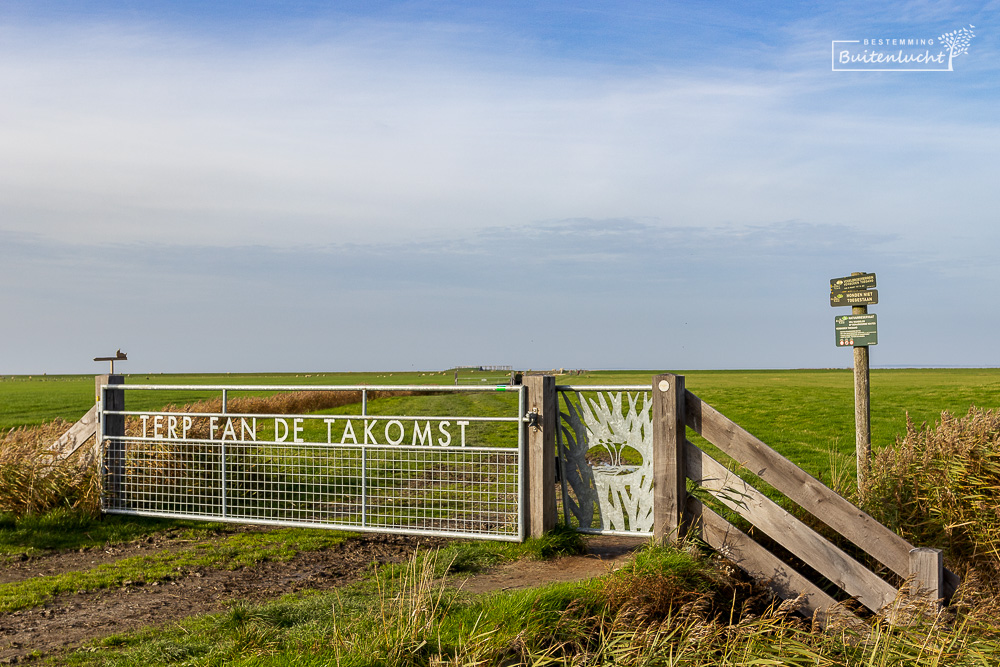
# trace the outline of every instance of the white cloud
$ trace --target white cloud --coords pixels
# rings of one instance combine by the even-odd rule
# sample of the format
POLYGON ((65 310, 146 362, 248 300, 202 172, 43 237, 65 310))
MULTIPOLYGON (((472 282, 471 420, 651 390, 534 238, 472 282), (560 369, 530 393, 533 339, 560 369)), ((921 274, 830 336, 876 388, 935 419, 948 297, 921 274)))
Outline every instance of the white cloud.
MULTIPOLYGON (((0 309, 25 325, 12 332, 8 349, 59 348, 49 368, 64 371, 109 347, 141 350, 150 370, 259 370, 264 358, 276 369, 435 367, 486 357, 520 365, 701 367, 836 364, 824 281, 854 270, 874 270, 885 283, 886 343, 881 363, 920 363, 929 348, 922 331, 897 327, 919 317, 928 300, 957 293, 973 279, 982 290, 997 288, 994 178, 1000 146, 992 96, 957 78, 849 78, 828 72, 828 39, 821 29, 776 48, 770 67, 711 59, 625 65, 547 56, 528 41, 505 53, 490 28, 415 22, 386 27, 369 21, 260 37, 238 44, 149 25, 93 24, 50 30, 7 27, 0 35, 0 153, 0 309), (506 325, 539 311, 545 323, 527 341, 506 325), (108 328, 105 311, 90 305, 109 293, 119 326, 108 328), (633 341, 652 332, 671 345, 653 352, 633 341), (767 312, 768 328, 750 326, 767 312), (931 276, 937 287, 916 291, 931 276)), ((991 363, 988 334, 969 335, 961 348, 926 363, 991 363)))
POLYGON ((0 63, 0 87, 15 92, 0 112, 0 147, 8 158, 0 171, 5 229, 32 230, 58 238, 172 241, 186 237, 213 244, 364 241, 389 235, 418 236, 428 229, 456 230, 568 217, 656 216, 678 224, 711 225, 805 218, 835 222, 865 214, 880 224, 901 212, 912 224, 944 213, 934 195, 959 191, 973 218, 993 200, 984 187, 1000 140, 996 127, 945 126, 937 116, 946 101, 932 96, 921 109, 901 109, 900 116, 859 114, 858 103, 824 93, 826 72, 765 74, 734 68, 724 72, 606 71, 590 66, 568 69, 565 62, 507 62, 497 68, 482 54, 464 63, 465 49, 429 48, 418 38, 373 48, 371 32, 295 43, 255 44, 241 48, 180 39, 176 35, 106 27, 82 28, 33 43, 10 41, 0 63), (802 112, 818 96, 829 95, 825 111, 802 112))

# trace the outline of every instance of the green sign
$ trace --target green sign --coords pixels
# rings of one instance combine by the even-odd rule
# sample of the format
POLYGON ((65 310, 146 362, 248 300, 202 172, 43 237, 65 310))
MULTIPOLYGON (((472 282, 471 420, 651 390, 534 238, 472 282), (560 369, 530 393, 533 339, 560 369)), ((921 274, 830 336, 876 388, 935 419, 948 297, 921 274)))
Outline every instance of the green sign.
POLYGON ((830 302, 831 306, 839 306, 872 305, 878 303, 878 290, 873 289, 871 290, 847 291, 831 291, 830 302))
POLYGON ((861 315, 845 315, 835 317, 835 325, 836 343, 838 347, 857 347, 868 346, 877 344, 877 316, 873 314, 863 314, 861 315))
POLYGON ((831 279, 831 293, 848 291, 861 290, 876 287, 876 275, 873 273, 863 273, 861 274, 831 279))

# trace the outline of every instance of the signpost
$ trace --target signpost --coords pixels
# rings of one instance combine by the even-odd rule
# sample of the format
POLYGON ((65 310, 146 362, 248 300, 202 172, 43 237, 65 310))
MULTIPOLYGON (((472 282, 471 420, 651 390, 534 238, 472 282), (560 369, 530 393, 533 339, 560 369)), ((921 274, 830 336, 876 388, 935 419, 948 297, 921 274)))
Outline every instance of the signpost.
POLYGON ((850 276, 839 278, 831 279, 831 292, 838 291, 845 291, 862 290, 876 287, 876 275, 873 273, 855 273, 850 276))
POLYGON ((877 344, 877 314, 864 314, 862 315, 854 315, 836 316, 835 321, 835 333, 838 347, 847 346, 867 346, 877 344))
POLYGON ((870 290, 854 291, 837 291, 831 290, 831 306, 838 306, 873 305, 878 303, 878 291, 874 289, 870 290))
POLYGON ((831 306, 852 306, 852 315, 835 317, 835 336, 838 347, 852 346, 854 351, 855 417, 858 488, 862 488, 868 472, 871 447, 870 378, 869 346, 877 344, 877 320, 875 314, 868 314, 867 306, 878 302, 875 273, 856 272, 844 277, 831 279, 831 306))

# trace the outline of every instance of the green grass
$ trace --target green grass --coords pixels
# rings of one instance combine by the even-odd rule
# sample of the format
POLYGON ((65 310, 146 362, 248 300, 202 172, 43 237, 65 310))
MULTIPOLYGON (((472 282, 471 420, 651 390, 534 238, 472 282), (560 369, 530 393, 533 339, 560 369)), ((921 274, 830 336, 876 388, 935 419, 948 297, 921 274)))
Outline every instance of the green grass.
MULTIPOLYGON (((686 388, 773 448, 812 474, 828 482, 830 477, 830 450, 852 457, 855 449, 853 371, 848 369, 812 370, 675 371, 685 377, 686 388)), ((972 404, 985 408, 1000 408, 1000 369, 878 369, 871 372, 872 443, 875 449, 894 443, 896 436, 905 433, 907 411, 917 424, 938 419, 943 410, 964 415, 972 404)), ((656 371, 601 371, 557 379, 557 384, 648 384, 656 371)))
POLYGON ((109 515, 100 520, 80 511, 59 508, 41 515, 28 515, 18 518, 8 515, 0 516, 0 563, 19 556, 35 556, 47 551, 76 550, 121 544, 139 540, 156 533, 170 532, 186 539, 202 539, 236 530, 234 526, 214 523, 109 515))
MULTIPOLYGON (((19 426, 40 424, 58 417, 74 423, 95 404, 95 379, 90 375, 0 376, 0 432, 19 426)), ((347 373, 193 374, 125 374, 125 384, 213 385, 218 384, 249 385, 351 385, 454 384, 453 374, 446 372, 347 373)), ((134 409, 157 409, 171 403, 186 402, 219 396, 217 392, 189 392, 182 394, 171 392, 146 393, 131 395, 130 407, 134 409)))
MULTIPOLYGON (((536 590, 469 598, 418 586, 428 575, 416 561, 409 570, 386 568, 383 575, 332 594, 305 594, 265 605, 236 604, 227 614, 186 620, 175 629, 153 630, 105 640, 97 653, 77 653, 71 660, 83 664, 430 664, 435 657, 456 663, 496 664, 515 658, 542 664, 648 664, 649 656, 675 656, 674 665, 777 664, 863 665, 996 664, 1000 645, 996 630, 974 626, 888 629, 875 625, 864 638, 849 641, 808 634, 776 617, 758 616, 736 633, 703 620, 696 624, 649 626, 644 619, 598 605, 608 591, 592 583, 559 585, 536 590), (414 594, 424 602, 413 607, 414 594)), ((829 480, 829 450, 850 456, 854 449, 853 380, 850 369, 781 371, 685 371, 687 388, 811 473, 829 480)), ((1000 408, 1000 369, 919 369, 872 371, 873 441, 877 450, 905 431, 906 412, 917 422, 937 420, 944 409, 962 416, 972 404, 986 408, 1000 408)), ((63 575, 0 593, 0 605, 36 604, 61 590, 76 590, 172 576, 179 567, 237 567, 258 558, 285 558, 298 547, 273 542, 244 544, 234 534, 213 544, 147 560, 128 559, 119 566, 63 575)), ((31 549, 74 548, 143 534, 156 524, 132 523, 116 538, 112 524, 104 534, 96 524, 74 525, 70 517, 38 520, 35 528, 0 517, 0 553, 16 554, 17 543, 32 543, 31 549), (58 531, 86 534, 62 541, 58 531)), ((7 380, 0 381, 0 428, 45 421, 69 409, 45 392, 66 397, 74 379, 42 378, 7 380)), ((452 375, 422 376, 413 373, 292 376, 181 376, 129 377, 128 382, 233 383, 396 384, 452 383, 452 375)), ((484 410, 509 411, 502 394, 476 396, 396 397, 369 406, 377 413, 450 414, 484 410)), ((462 543, 459 549, 438 557, 430 575, 473 570, 523 555, 522 546, 502 543, 462 543)), ((559 384, 647 384, 655 371, 620 371, 559 377, 559 384)), ((706 584, 698 569, 675 554, 652 568, 680 573, 696 591, 706 584)), ((85 391, 76 419, 92 402, 93 380, 90 376, 75 379, 85 391)), ((651 572, 640 572, 635 591, 649 590, 651 572)), ((349 414, 357 410, 347 406, 330 414, 349 414)))
MULTIPOLYGON (((831 446, 846 454, 854 450, 853 393, 853 372, 846 369, 823 370, 753 371, 677 371, 685 376, 687 388, 779 451, 815 474, 828 468, 827 452, 831 446)), ((944 409, 963 415, 971 404, 986 408, 1000 408, 1000 369, 878 369, 871 372, 873 446, 884 446, 904 431, 907 411, 917 423, 936 420, 944 409)), ((0 383, 0 430, 41 423, 59 417, 74 422, 93 405, 94 383, 92 376, 5 376, 0 383)), ((126 383, 187 384, 453 384, 453 374, 446 372, 371 373, 126 375, 126 383)), ((577 376, 558 376, 558 384, 646 384, 657 371, 596 371, 577 376)), ((207 398, 208 394, 168 396, 143 392, 129 395, 129 408, 150 409, 174 402, 207 398)), ((428 401, 428 412, 444 409, 428 401)))
POLYGON ((696 667, 750 665, 817 665, 829 667, 956 665, 992 666, 1000 655, 999 633, 968 619, 954 625, 930 621, 891 628, 877 623, 851 630, 815 633, 745 591, 703 557, 691 552, 669 548, 646 549, 638 553, 631 564, 599 579, 471 596, 444 586, 441 574, 466 544, 415 556, 409 563, 383 568, 375 576, 333 592, 296 594, 265 604, 234 603, 225 613, 182 620, 174 626, 109 637, 65 660, 72 665, 341 665, 402 667, 432 665, 663 665, 696 667))
POLYGON ((283 529, 275 531, 258 533, 238 533, 219 539, 199 540, 176 552, 162 551, 149 555, 130 557, 96 566, 92 569, 45 576, 0 585, 0 612, 8 612, 40 605, 60 593, 97 590, 122 587, 126 582, 147 583, 169 580, 195 568, 238 569, 266 561, 286 562, 300 551, 313 551, 331 547, 343 541, 345 534, 332 531, 293 529, 283 529))

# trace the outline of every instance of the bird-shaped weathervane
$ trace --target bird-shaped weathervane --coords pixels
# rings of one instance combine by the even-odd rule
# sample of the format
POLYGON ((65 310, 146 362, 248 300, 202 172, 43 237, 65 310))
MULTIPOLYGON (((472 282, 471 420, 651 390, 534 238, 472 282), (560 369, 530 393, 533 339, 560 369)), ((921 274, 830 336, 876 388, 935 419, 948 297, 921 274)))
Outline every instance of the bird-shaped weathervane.
POLYGON ((110 362, 110 374, 114 374, 114 362, 116 361, 127 360, 127 354, 118 349, 115 356, 105 357, 100 357, 94 358, 94 361, 106 361, 110 362))

